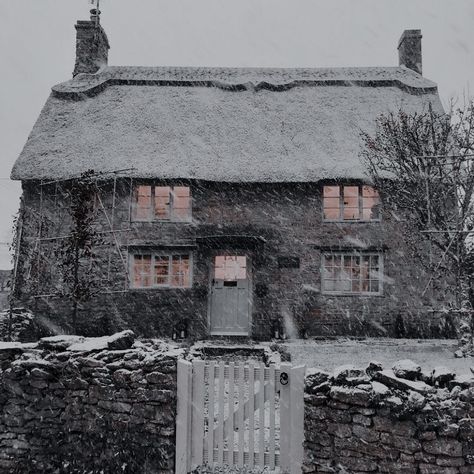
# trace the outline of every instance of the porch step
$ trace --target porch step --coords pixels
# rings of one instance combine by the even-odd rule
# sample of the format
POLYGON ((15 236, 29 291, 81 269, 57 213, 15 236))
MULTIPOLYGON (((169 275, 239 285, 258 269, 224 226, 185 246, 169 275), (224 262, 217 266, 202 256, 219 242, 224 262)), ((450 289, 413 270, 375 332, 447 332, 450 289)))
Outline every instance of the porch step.
POLYGON ((221 360, 226 361, 245 360, 254 359, 252 360, 262 361, 266 363, 275 362, 278 357, 278 353, 273 352, 267 345, 255 344, 246 344, 242 342, 237 342, 234 336, 230 342, 221 339, 214 341, 210 341, 198 342, 190 348, 190 354, 194 357, 206 360, 221 360))

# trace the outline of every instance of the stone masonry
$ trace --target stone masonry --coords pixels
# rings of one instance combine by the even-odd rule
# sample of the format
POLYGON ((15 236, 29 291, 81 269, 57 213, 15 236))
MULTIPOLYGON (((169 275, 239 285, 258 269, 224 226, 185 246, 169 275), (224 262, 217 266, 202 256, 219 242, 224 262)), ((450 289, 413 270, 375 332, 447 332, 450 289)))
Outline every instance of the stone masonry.
POLYGON ((409 361, 402 361, 389 370, 383 370, 380 364, 371 363, 365 371, 349 366, 338 367, 332 374, 319 370, 310 370, 306 378, 305 411, 305 451, 304 472, 341 473, 467 474, 474 472, 474 378, 456 376, 447 369, 440 367, 429 373, 422 371, 420 367, 409 361))
MULTIPOLYGON (((406 337, 454 337, 446 331, 448 314, 432 310, 446 305, 447 292, 440 288, 421 296, 429 277, 412 256, 406 229, 387 212, 381 222, 324 222, 322 218, 322 184, 228 184, 181 181, 173 184, 190 185, 193 202, 192 222, 136 222, 130 216, 131 197, 130 190, 138 181, 122 179, 117 182, 113 211, 113 187, 111 182, 101 183, 101 198, 109 218, 114 220, 115 235, 111 235, 109 222, 99 206, 96 224, 105 242, 95 249, 97 256, 93 266, 95 275, 101 283, 99 292, 91 300, 80 305, 78 320, 80 333, 86 336, 99 336, 131 328, 139 337, 171 337, 174 325, 181 321, 187 322, 189 338, 206 338, 209 333, 209 305, 214 256, 227 253, 246 255, 250 263, 252 292, 251 335, 254 339, 267 340, 273 337, 273 325, 289 314, 301 335, 316 336, 350 335, 355 336, 397 336, 397 320, 402 318, 406 337), (321 275, 322 255, 325 249, 346 250, 371 248, 384 255, 384 295, 328 295, 321 292, 321 275), (130 289, 129 256, 133 249, 160 249, 187 248, 193 257, 192 288, 130 289), (279 265, 280 258, 298 258, 296 268, 289 268, 279 265)), ((17 284, 20 290, 15 305, 24 307, 66 332, 70 332, 71 301, 57 294, 60 283, 60 271, 55 266, 57 249, 61 241, 53 238, 68 234, 68 217, 65 205, 59 203, 60 190, 56 184, 39 186, 35 183, 23 183, 25 211, 17 284), (40 253, 38 257, 39 217, 42 213, 40 253)))
POLYGON ((130 330, 113 336, 86 340, 78 336, 59 336, 43 339, 33 344, 3 343, 0 353, 0 473, 50 473, 54 472, 75 473, 81 472, 99 473, 174 472, 176 391, 176 360, 182 351, 159 341, 149 342, 135 341, 130 330))

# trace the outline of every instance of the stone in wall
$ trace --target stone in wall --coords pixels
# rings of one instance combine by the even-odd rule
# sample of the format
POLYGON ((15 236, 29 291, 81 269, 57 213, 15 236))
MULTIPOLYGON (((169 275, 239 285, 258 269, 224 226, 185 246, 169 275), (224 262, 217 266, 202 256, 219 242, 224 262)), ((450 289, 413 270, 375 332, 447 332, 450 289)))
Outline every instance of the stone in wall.
POLYGON ((58 336, 45 338, 33 344, 3 343, 0 347, 0 473, 52 473, 101 472, 105 473, 174 472, 176 389, 176 362, 184 350, 159 340, 141 341, 135 340, 130 330, 112 336, 100 338, 86 338, 79 336, 58 336))
POLYGON ((364 370, 349 366, 337 367, 332 374, 316 369, 309 370, 306 377, 305 398, 305 456, 303 473, 362 473, 465 474, 474 472, 474 376, 457 376, 446 368, 437 368, 430 372, 424 371, 411 361, 400 361, 391 369, 384 369, 381 364, 373 362, 364 370))

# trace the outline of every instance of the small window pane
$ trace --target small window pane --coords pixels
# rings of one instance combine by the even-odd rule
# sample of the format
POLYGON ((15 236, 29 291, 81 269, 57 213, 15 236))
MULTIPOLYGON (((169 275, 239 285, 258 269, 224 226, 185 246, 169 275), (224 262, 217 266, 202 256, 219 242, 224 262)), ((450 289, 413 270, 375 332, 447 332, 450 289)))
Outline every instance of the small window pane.
POLYGON ((363 195, 363 220, 376 220, 380 219, 380 200, 379 196, 378 191, 373 188, 368 186, 364 186, 362 191, 363 195))
POLYGON ((358 199, 359 193, 359 187, 357 186, 344 186, 344 200, 346 200, 346 198, 353 197, 357 197, 358 199))
POLYGON ((341 206, 340 197, 340 186, 323 186, 323 212, 325 220, 340 220, 340 210, 341 206))
POLYGON ((155 285, 165 285, 169 284, 169 256, 155 256, 155 285))
POLYGON ((334 208, 336 209, 325 209, 324 212, 324 219, 329 220, 338 220, 340 217, 340 209, 338 208, 334 208))
POLYGON ((369 197, 373 198, 377 197, 378 199, 379 194, 377 190, 374 188, 370 186, 363 186, 362 191, 363 198, 364 197, 369 197))
POLYGON ((170 196, 171 188, 167 186, 156 186, 155 189, 155 216, 159 219, 168 219, 170 215, 170 196))
POLYGON ((143 185, 137 186, 136 195, 136 210, 135 214, 137 219, 150 219, 150 213, 152 205, 151 194, 151 186, 143 185))
POLYGON ((371 287, 371 292, 379 292, 380 284, 378 280, 372 280, 370 281, 371 287))
POLYGON ((191 196, 190 195, 190 188, 187 186, 175 186, 173 189, 174 194, 177 196, 182 198, 191 196))
POLYGON ((344 207, 343 215, 343 219, 346 220, 354 220, 359 218, 359 208, 357 207, 344 207))
POLYGON ((151 276, 151 255, 135 255, 134 258, 133 276, 134 280, 134 286, 138 288, 143 287, 149 287, 152 285, 151 276))
POLYGON ((180 287, 188 287, 190 284, 190 272, 189 257, 186 255, 172 255, 172 267, 171 282, 171 286, 180 287))
POLYGON ((191 203, 190 192, 190 188, 183 186, 175 186, 172 191, 173 201, 173 216, 178 220, 187 220, 190 216, 191 203))
POLYGON ((323 191, 323 196, 326 198, 332 198, 336 197, 339 198, 340 192, 340 187, 338 186, 324 186, 323 191))

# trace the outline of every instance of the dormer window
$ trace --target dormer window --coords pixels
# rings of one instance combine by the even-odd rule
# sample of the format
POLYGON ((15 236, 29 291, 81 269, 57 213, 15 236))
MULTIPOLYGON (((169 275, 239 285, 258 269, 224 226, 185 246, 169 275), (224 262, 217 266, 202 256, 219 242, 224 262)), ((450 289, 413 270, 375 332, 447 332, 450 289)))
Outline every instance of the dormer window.
POLYGON ((189 186, 169 186, 147 185, 138 185, 135 190, 134 220, 139 221, 159 221, 182 222, 187 222, 191 220, 191 195, 189 186))
POLYGON ((323 188, 323 216, 325 221, 380 221, 380 199, 377 190, 370 186, 364 185, 325 185, 323 188))

